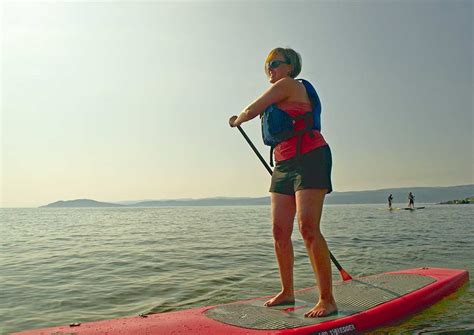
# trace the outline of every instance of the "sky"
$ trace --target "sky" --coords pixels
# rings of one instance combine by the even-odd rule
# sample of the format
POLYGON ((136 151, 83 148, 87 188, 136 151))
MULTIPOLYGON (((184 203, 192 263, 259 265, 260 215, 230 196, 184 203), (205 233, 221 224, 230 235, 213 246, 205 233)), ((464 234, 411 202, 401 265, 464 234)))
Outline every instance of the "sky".
MULTIPOLYGON (((270 85, 264 73, 264 59, 274 47, 292 47, 302 56, 302 77, 314 83, 322 102, 322 134, 333 149, 333 189, 338 192, 416 186, 448 186, 474 183, 473 88, 473 2, 468 0, 420 1, 308 1, 206 1, 148 2, 84 1, 4 1, 1 5, 1 207, 35 207, 56 201, 83 198, 107 201, 190 198, 229 196, 255 197, 268 195, 270 179, 268 173, 237 130, 228 126, 229 117, 240 112, 270 85)), ((268 159, 270 149, 262 144, 259 119, 255 119, 242 126, 264 157, 268 159)))

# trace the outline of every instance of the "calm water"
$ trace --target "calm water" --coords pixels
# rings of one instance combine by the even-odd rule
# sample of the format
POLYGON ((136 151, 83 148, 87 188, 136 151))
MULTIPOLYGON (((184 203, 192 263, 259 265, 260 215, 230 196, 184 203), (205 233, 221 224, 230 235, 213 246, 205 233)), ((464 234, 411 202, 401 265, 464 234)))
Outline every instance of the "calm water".
MULTIPOLYGON (((245 206, 241 207, 198 207, 71 209, 0 209, 0 302, 0 334, 33 328, 113 318, 151 312, 161 312, 215 304, 276 293, 280 289, 269 220, 270 212, 268 206, 245 206)), ((348 272, 357 276, 415 267, 429 266, 465 268, 474 276, 474 205, 445 206, 427 205, 425 210, 388 212, 380 205, 327 205, 323 215, 323 230, 333 253, 348 272)), ((474 333, 474 289, 471 284, 454 296, 400 324, 382 329, 376 333, 432 334, 436 332, 462 330, 474 333)), ((295 247, 295 287, 301 288, 313 285, 313 277, 301 238, 296 228, 293 235, 295 247)), ((334 269, 334 276, 339 280, 338 272, 334 269)))

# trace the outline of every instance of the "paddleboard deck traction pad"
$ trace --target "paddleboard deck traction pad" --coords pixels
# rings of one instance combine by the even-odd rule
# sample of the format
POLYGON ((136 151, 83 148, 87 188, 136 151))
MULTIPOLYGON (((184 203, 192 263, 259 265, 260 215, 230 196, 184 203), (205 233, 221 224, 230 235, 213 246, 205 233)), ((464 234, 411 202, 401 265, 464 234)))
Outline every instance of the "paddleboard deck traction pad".
MULTIPOLYGON (((223 323, 248 329, 271 330, 295 328, 312 325, 354 314, 367 310, 407 294, 435 282, 435 278, 412 274, 382 274, 333 284, 333 293, 338 306, 338 312, 326 317, 312 318, 307 318, 303 315, 316 304, 318 297, 318 291, 315 287, 295 292, 295 304, 283 305, 268 308, 263 306, 265 299, 238 303, 234 303, 218 306, 207 310, 204 314, 208 317, 223 323)), ((353 328, 348 324, 347 330, 353 328)))

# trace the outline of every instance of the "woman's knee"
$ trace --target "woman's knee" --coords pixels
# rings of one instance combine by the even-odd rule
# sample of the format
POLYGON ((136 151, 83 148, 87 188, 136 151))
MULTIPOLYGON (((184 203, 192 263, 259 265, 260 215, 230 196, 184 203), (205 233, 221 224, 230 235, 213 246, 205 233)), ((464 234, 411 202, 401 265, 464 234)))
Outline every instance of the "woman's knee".
POLYGON ((273 237, 275 242, 278 243, 282 244, 289 243, 291 240, 292 231, 293 230, 288 227, 283 227, 280 225, 274 223, 273 226, 273 237))
POLYGON ((298 216, 298 220, 299 228, 300 232, 305 243, 311 243, 318 239, 321 234, 320 230, 319 229, 319 225, 315 222, 314 218, 312 218, 309 216, 298 216))

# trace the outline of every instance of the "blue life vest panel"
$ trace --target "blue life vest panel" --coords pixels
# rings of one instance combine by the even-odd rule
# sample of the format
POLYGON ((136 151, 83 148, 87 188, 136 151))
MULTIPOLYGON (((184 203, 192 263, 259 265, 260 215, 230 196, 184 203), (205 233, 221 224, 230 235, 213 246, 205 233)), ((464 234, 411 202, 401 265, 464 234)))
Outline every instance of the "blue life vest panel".
POLYGON ((312 106, 312 111, 292 118, 288 113, 278 108, 276 104, 273 104, 266 108, 261 119, 262 123, 262 134, 264 144, 274 147, 279 143, 295 136, 301 135, 305 132, 315 130, 321 131, 321 104, 317 93, 313 86, 307 81, 303 79, 298 80, 303 83, 305 87, 312 106), (295 122, 302 119, 305 119, 305 128, 297 133, 294 129, 295 122))

